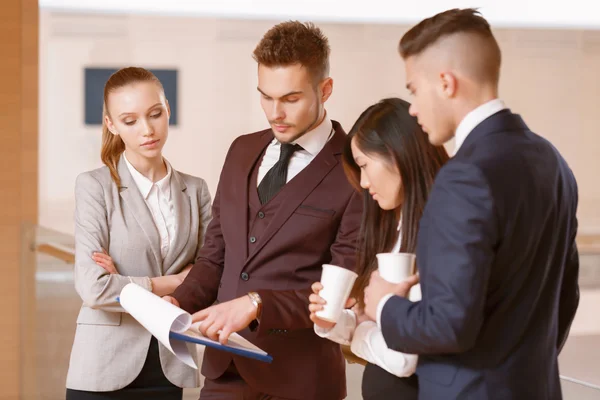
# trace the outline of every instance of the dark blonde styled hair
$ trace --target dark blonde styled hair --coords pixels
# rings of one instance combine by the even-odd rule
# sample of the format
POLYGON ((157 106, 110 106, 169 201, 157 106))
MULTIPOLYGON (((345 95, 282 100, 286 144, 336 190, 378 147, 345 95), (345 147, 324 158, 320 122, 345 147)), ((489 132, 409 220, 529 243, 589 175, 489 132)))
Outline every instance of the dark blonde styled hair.
POLYGON ((311 23, 303 23, 296 21, 287 21, 274 26, 265 34, 253 52, 253 58, 260 64, 270 67, 288 66, 298 64, 304 66, 309 72, 315 83, 327 78, 329 73, 329 63, 330 47, 327 39, 320 29, 311 23))

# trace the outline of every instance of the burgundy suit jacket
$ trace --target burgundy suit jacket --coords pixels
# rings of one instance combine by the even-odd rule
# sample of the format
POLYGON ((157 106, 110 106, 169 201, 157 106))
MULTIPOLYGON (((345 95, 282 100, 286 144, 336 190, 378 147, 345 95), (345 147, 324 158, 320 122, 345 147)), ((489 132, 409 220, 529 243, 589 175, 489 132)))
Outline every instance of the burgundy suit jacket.
MULTIPOLYGON (((282 194, 279 205, 257 233, 253 226, 249 196, 257 187, 249 187, 252 173, 260 164, 265 149, 274 137, 270 129, 238 137, 231 145, 222 170, 213 206, 213 218, 207 229, 204 246, 192 270, 173 295, 185 311, 195 312, 212 305, 215 301, 224 302, 243 296, 252 291, 258 292, 263 302, 261 320, 255 330, 245 329, 240 334, 273 356, 273 363, 269 364, 207 348, 202 367, 203 376, 214 380, 224 373, 232 360, 243 379, 253 388, 269 395, 302 400, 341 399, 346 396, 345 362, 339 345, 315 335, 308 310, 311 283, 321 280, 322 263, 330 263, 350 269, 355 269, 357 239, 362 211, 362 200, 348 182, 343 170, 341 155, 346 135, 339 123, 333 121, 335 133, 319 154, 270 201, 275 201, 282 194)), ((263 212, 259 212, 261 219, 268 218, 263 212)))

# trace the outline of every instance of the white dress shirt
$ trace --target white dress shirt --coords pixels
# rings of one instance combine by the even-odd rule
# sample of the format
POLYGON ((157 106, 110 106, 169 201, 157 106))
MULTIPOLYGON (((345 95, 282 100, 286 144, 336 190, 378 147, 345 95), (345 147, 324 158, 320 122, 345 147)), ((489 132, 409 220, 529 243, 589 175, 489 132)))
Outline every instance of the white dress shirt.
MULTIPOLYGON (((314 327, 315 333, 320 336, 341 344, 349 345, 353 353, 365 360, 380 367, 393 375, 400 377, 406 377, 410 376, 415 372, 418 359, 418 355, 407 354, 392 350, 388 348, 380 328, 375 321, 366 321, 357 326, 355 313, 351 310, 344 310, 339 320, 331 330, 321 328, 316 325, 314 327)), ((421 296, 419 285, 415 285, 411 290, 408 298, 413 301, 418 301, 421 296)), ((401 233, 400 235, 391 252, 399 252, 401 245, 401 233)), ((398 229, 400 232, 400 224, 398 229)))
POLYGON ((138 171, 135 168, 124 155, 124 159, 129 170, 152 215, 154 223, 160 236, 161 255, 164 260, 173 242, 175 235, 175 216, 171 192, 171 187, 170 182, 172 174, 172 169, 168 161, 164 159, 167 169, 167 175, 157 182, 153 182, 138 171))
MULTIPOLYGON (((314 129, 306 133, 292 143, 302 146, 302 150, 296 151, 292 156, 288 164, 287 183, 305 168, 318 154, 333 135, 332 121, 325 115, 323 121, 314 129)), ((281 150, 281 143, 275 139, 269 144, 258 171, 257 186, 258 186, 269 170, 276 164, 279 159, 281 150)))
POLYGON ((466 115, 457 127, 455 134, 455 145, 454 154, 456 154, 472 130, 483 121, 496 113, 506 108, 505 103, 499 99, 495 99, 481 105, 466 115))
MULTIPOLYGON (((454 154, 456 154, 468 136, 481 122, 500 111, 507 108, 505 104, 501 99, 495 99, 479 106, 467 114, 459 124, 455 133, 455 147, 454 154)), ((386 302, 394 295, 388 294, 381 299, 377 307, 377 323, 380 328, 381 326, 381 315, 386 302)))

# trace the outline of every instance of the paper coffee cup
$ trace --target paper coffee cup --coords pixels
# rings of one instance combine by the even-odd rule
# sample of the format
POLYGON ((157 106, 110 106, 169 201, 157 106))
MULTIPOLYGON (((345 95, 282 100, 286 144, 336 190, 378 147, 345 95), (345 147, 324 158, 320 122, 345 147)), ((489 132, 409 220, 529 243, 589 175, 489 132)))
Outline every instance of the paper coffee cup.
POLYGON ((416 257, 413 253, 380 253, 376 255, 378 263, 378 269, 382 278, 391 283, 401 283, 413 274, 416 257))
POLYGON ((358 275, 354 272, 334 265, 324 264, 320 282, 323 287, 319 294, 326 302, 324 309, 316 312, 317 317, 323 320, 331 322, 337 322, 344 308, 355 281, 358 275))

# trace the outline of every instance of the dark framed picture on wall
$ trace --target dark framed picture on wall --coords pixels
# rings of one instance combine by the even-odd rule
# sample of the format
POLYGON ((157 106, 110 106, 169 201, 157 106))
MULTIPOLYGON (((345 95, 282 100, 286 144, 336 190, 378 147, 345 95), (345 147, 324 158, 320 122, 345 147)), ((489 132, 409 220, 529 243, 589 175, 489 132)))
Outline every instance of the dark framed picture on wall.
MULTIPOLYGON (((86 67, 84 73, 84 102, 85 106, 84 117, 84 123, 87 125, 102 125, 102 120, 103 92, 105 84, 111 75, 121 67, 110 68, 102 67, 86 67)), ((146 68, 157 76, 163 85, 165 92, 171 111, 170 126, 177 126, 178 122, 178 71, 175 69, 160 69, 146 68)))

